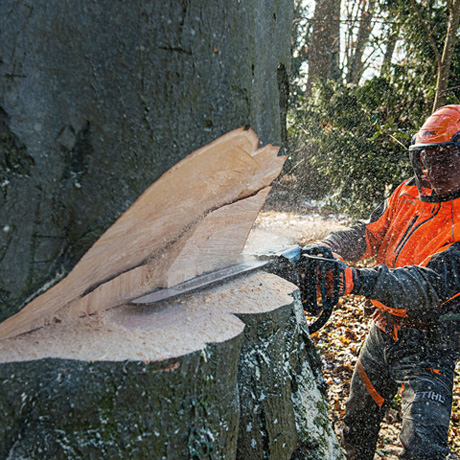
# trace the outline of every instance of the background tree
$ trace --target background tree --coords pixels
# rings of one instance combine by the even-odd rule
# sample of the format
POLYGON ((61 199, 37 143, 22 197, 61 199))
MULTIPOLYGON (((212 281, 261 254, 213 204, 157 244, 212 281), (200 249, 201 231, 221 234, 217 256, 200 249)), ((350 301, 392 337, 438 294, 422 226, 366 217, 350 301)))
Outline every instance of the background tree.
POLYGON ((399 33, 401 27, 398 14, 396 15, 391 24, 386 29, 383 33, 384 33, 383 43, 384 51, 380 74, 382 76, 391 72, 391 66, 395 51, 397 42, 398 41, 399 33))
POLYGON ((346 2, 347 8, 351 8, 347 12, 347 19, 348 27, 347 27, 345 52, 347 65, 347 72, 346 79, 347 83, 358 84, 364 70, 364 63, 363 58, 373 27, 373 17, 375 13, 376 0, 364 0, 360 2, 346 2), (353 19, 353 10, 357 11, 356 17, 353 19), (357 29, 355 34, 353 29, 357 29))
POLYGON ((291 63, 289 77, 290 90, 289 95, 289 106, 292 108, 304 96, 306 85, 306 63, 308 60, 308 47, 311 39, 312 23, 310 16, 311 7, 302 0, 295 0, 294 5, 294 13, 292 27, 291 50, 291 63))
POLYGON ((429 38, 436 57, 437 71, 437 79, 435 100, 433 106, 433 111, 446 104, 446 95, 453 54, 454 52, 460 17, 460 1, 456 0, 450 0, 446 1, 448 11, 447 30, 445 35, 443 51, 441 55, 439 52, 430 30, 426 24, 415 1, 411 0, 411 4, 425 29, 429 38))
POLYGON ((340 18, 341 0, 317 0, 315 4, 312 31, 308 48, 308 76, 306 94, 310 97, 314 82, 321 80, 336 79, 340 78, 339 64, 340 42, 340 18))
POLYGON ((459 102, 460 72, 459 46, 457 38, 459 2, 434 0, 406 2, 402 0, 388 0, 381 2, 347 0, 343 5, 340 33, 344 36, 339 79, 318 79, 311 87, 311 95, 305 94, 290 113, 290 131, 294 152, 286 170, 297 178, 297 192, 302 198, 319 199, 337 209, 363 217, 405 177, 411 173, 406 154, 411 138, 435 106, 459 102))

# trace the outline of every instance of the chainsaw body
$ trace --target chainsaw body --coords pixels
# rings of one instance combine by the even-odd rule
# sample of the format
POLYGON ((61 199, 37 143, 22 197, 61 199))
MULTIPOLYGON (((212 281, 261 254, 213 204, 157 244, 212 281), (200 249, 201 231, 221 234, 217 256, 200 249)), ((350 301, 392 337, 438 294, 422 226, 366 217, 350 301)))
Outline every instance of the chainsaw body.
POLYGON ((309 324, 309 330, 312 334, 323 327, 330 317, 334 308, 337 304, 345 282, 345 273, 339 260, 324 257, 308 255, 302 255, 300 247, 294 247, 291 250, 280 255, 269 265, 268 270, 273 273, 291 282, 299 287, 303 308, 307 314, 318 317, 313 323, 309 324))

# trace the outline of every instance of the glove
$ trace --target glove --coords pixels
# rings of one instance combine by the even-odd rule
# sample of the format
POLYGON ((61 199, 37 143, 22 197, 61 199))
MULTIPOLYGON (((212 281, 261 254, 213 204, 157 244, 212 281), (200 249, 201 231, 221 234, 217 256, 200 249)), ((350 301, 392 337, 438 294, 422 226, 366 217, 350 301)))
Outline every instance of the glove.
POLYGON ((344 296, 352 293, 356 282, 358 277, 358 273, 357 269, 351 267, 341 260, 340 264, 344 274, 343 284, 340 285, 339 290, 339 295, 344 296))
POLYGON ((317 271, 317 297, 321 296, 321 281, 324 275, 325 276, 325 292, 328 297, 333 297, 334 285, 338 285, 338 296, 344 296, 352 293, 358 273, 356 269, 348 266, 338 255, 338 257, 334 257, 341 271, 341 275, 339 279, 334 279, 334 273, 332 269, 326 270, 325 275, 323 273, 320 265, 317 271))
MULTIPOLYGON (((350 294, 353 290, 354 285, 358 275, 357 269, 351 267, 346 264, 340 255, 334 253, 331 248, 322 242, 309 244, 302 249, 302 255, 313 256, 321 256, 330 259, 335 259, 344 273, 343 278, 339 280, 334 280, 333 274, 332 270, 326 271, 326 294, 331 296, 334 289, 334 283, 339 282, 339 295, 342 296, 350 294)), ((323 274, 321 269, 319 267, 317 274, 317 286, 318 296, 320 293, 321 281, 323 274)))
MULTIPOLYGON (((325 291, 327 296, 332 297, 335 283, 339 283, 338 289, 340 297, 350 294, 354 287, 355 282, 357 279, 358 273, 356 269, 348 266, 340 255, 333 253, 331 248, 322 242, 310 244, 302 248, 301 255, 312 256, 321 256, 328 259, 335 259, 344 276, 338 280, 334 279, 333 272, 332 270, 326 270, 325 279, 325 291)), ((321 282, 323 275, 320 264, 317 271, 317 293, 319 297, 321 294, 321 282)))
POLYGON ((306 246, 301 250, 301 255, 303 255, 322 256, 326 258, 333 259, 334 257, 333 253, 330 247, 325 244, 321 242, 317 243, 313 243, 306 246))

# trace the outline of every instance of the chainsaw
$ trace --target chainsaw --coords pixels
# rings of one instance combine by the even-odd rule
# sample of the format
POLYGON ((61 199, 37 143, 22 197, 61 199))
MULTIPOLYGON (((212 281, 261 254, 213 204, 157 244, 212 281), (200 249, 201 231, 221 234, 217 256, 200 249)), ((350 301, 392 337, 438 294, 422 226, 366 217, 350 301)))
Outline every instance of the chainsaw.
POLYGON ((302 248, 296 245, 285 248, 271 250, 246 257, 242 262, 232 266, 203 274, 169 288, 161 288, 136 299, 130 302, 136 305, 149 305, 184 295, 258 269, 262 269, 279 276, 294 284, 299 288, 302 303, 306 315, 316 317, 312 323, 308 325, 310 334, 314 333, 326 324, 334 308, 338 303, 340 288, 344 281, 344 272, 337 260, 328 258, 302 254, 302 248))

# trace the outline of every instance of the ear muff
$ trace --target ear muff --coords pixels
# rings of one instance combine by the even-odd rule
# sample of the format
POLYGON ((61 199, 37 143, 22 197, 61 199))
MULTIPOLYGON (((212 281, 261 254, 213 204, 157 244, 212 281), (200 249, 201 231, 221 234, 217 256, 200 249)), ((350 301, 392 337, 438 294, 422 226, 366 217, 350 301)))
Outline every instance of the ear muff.
POLYGON ((451 141, 453 143, 460 143, 460 131, 458 132, 452 136, 451 141))

